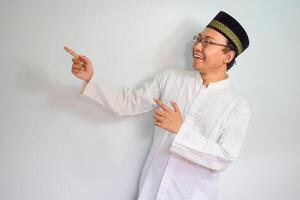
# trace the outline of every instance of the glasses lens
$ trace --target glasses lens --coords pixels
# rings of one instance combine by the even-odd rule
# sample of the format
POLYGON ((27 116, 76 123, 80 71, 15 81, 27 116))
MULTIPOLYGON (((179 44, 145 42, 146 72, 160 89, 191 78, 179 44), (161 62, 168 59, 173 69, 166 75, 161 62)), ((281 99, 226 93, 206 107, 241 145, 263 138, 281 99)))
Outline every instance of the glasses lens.
POLYGON ((193 37, 193 41, 196 43, 197 43, 201 42, 201 38, 197 35, 193 37))

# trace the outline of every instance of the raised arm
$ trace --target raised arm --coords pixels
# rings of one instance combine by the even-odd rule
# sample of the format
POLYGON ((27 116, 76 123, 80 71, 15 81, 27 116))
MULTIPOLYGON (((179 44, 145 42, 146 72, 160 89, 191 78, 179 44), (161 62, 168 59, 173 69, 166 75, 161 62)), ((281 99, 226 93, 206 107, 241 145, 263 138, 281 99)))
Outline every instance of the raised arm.
POLYGON ((91 61, 86 57, 78 54, 66 46, 64 49, 73 57, 72 60, 73 63, 72 68, 72 73, 78 78, 85 81, 83 84, 83 87, 81 93, 84 96, 90 97, 112 112, 119 116, 131 115, 135 115, 151 111, 156 104, 153 99, 160 98, 161 90, 161 85, 163 73, 158 75, 150 81, 146 82, 142 87, 136 88, 125 88, 117 87, 106 81, 102 78, 95 76, 93 72, 93 67, 91 61))

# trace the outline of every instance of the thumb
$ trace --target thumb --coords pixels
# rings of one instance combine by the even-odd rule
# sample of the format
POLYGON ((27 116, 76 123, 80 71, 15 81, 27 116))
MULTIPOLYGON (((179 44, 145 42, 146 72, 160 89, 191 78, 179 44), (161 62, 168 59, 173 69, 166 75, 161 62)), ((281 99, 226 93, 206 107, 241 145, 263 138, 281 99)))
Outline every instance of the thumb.
POLYGON ((81 58, 86 64, 91 65, 92 65, 91 61, 88 57, 84 56, 81 56, 81 58))
POLYGON ((84 56, 82 57, 88 62, 86 63, 92 64, 90 59, 88 57, 84 56))
POLYGON ((85 64, 87 64, 87 62, 84 58, 84 56, 80 55, 78 55, 77 59, 81 61, 85 64))

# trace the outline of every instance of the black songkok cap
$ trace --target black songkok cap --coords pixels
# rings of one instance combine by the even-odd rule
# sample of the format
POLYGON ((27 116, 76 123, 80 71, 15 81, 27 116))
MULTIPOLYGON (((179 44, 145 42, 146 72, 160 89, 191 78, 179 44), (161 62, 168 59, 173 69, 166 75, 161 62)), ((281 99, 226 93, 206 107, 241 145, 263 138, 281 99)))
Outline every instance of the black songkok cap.
POLYGON ((206 27, 211 28, 217 31, 226 37, 236 48, 238 52, 237 51, 237 56, 243 52, 249 45, 249 40, 248 36, 246 32, 239 22, 233 18, 233 17, 226 13, 222 11, 220 11, 206 27))

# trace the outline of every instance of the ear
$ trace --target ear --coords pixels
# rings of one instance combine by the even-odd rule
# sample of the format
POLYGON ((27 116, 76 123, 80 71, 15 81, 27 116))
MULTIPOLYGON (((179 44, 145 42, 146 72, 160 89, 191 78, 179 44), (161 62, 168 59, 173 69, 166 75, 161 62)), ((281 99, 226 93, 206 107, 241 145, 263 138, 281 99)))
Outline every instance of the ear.
POLYGON ((229 51, 225 53, 224 63, 229 63, 233 60, 235 56, 235 52, 233 50, 229 50, 229 51))

